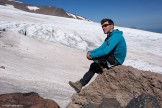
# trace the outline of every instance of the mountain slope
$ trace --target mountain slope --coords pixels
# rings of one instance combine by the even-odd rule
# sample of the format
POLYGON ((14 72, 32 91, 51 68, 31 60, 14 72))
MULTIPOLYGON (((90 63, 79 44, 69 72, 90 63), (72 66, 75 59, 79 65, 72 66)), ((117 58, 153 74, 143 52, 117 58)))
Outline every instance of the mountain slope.
POLYGON ((63 17, 77 19, 89 21, 91 21, 83 17, 67 12, 63 9, 62 8, 58 8, 54 6, 37 6, 29 4, 23 3, 18 1, 12 0, 1 0, 0 3, 0 5, 6 6, 22 10, 28 12, 41 14, 48 15, 63 17))
MULTIPOLYGON (((22 34, 30 37, 37 38, 44 40, 52 41, 56 41, 68 46, 84 50, 92 49, 100 45, 103 41, 106 36, 104 35, 100 26, 98 23, 84 21, 66 18, 64 18, 53 16, 35 14, 21 11, 14 9, 8 7, 0 6, 1 10, 0 11, 0 27, 1 29, 5 28, 7 30, 11 30, 22 34)), ((162 65, 161 60, 162 62, 162 47, 160 47, 162 43, 161 44, 162 38, 162 34, 149 32, 145 31, 127 28, 121 27, 116 26, 115 28, 123 31, 127 42, 128 48, 127 60, 126 60, 124 64, 133 66, 141 69, 158 71, 161 70, 162 65)))
POLYGON ((70 88, 67 82, 71 79, 76 80, 80 78, 84 73, 87 69, 89 64, 89 61, 82 58, 85 58, 85 52, 84 52, 67 47, 62 45, 58 43, 54 43, 46 41, 43 41, 20 35, 11 31, 6 31, 8 32, 1 33, 0 36, 0 65, 1 65, 5 66, 5 70, 0 68, 0 83, 1 87, 0 94, 6 93, 17 92, 29 92, 34 91, 38 93, 45 98, 49 98, 54 100, 61 105, 62 108, 66 108, 65 107, 70 100, 71 94, 74 92, 72 88, 70 88), (76 64, 78 65, 73 65, 76 64))

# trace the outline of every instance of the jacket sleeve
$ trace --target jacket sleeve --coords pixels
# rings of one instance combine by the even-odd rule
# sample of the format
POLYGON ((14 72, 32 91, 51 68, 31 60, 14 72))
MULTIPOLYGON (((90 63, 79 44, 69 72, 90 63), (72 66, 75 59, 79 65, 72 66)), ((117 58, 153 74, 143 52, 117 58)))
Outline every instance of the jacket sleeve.
POLYGON ((107 40, 98 48, 94 50, 88 52, 90 52, 90 55, 92 59, 97 57, 101 57, 106 55, 110 53, 120 41, 121 39, 121 35, 119 34, 115 34, 112 36, 107 40))
POLYGON ((105 46, 106 48, 107 42, 103 41, 105 42, 100 46, 97 48, 93 50, 87 52, 93 53, 104 48, 105 46))

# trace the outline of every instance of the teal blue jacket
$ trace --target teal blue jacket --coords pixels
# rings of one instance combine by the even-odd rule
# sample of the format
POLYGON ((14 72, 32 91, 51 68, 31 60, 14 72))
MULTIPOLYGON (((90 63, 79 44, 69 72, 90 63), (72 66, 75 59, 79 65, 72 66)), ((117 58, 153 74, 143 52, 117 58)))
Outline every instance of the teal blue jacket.
POLYGON ((99 57, 105 56, 109 54, 110 54, 110 52, 114 51, 113 53, 117 61, 121 64, 123 64, 124 61, 126 56, 127 49, 125 40, 123 36, 123 32, 118 30, 117 28, 116 30, 114 30, 110 33, 101 46, 93 50, 87 52, 91 53, 90 54, 90 57, 93 59, 99 57))

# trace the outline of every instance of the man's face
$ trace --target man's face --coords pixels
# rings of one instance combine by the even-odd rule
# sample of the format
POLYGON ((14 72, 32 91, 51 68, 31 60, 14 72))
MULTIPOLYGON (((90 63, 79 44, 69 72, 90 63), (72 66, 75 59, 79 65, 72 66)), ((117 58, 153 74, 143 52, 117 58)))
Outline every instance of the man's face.
POLYGON ((113 29, 114 25, 108 24, 110 23, 106 21, 106 23, 105 21, 102 25, 102 28, 104 33, 107 34, 113 31, 113 29))

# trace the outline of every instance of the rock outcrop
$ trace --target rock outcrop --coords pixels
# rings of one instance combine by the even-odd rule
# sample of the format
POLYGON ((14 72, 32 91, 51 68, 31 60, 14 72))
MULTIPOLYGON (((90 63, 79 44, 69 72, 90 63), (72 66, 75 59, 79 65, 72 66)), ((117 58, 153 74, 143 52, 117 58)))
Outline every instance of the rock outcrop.
MULTIPOLYGON (((95 106, 101 105, 102 102, 103 104, 103 99, 116 99, 112 102, 119 102, 120 105, 119 106, 121 105, 121 107, 125 107, 132 103, 129 103, 130 101, 144 93, 144 94, 148 94, 155 97, 157 99, 158 103, 162 105, 162 76, 161 74, 148 71, 142 71, 129 66, 116 66, 111 69, 107 70, 105 68, 103 73, 98 75, 94 81, 84 88, 83 89, 81 92, 72 96, 72 100, 67 107, 68 108, 80 108, 87 105, 92 105, 90 106, 97 105, 95 106)), ((97 107, 93 107, 91 108, 95 108, 97 107)), ((155 107, 150 107, 153 108, 155 107)))
POLYGON ((161 108, 159 103, 156 97, 154 96, 152 96, 148 94, 143 94, 139 95, 136 99, 136 97, 132 99, 129 103, 125 108, 161 108))
POLYGON ((0 64, 0 68, 5 69, 5 66, 1 66, 0 64))
POLYGON ((31 93, 16 93, 4 94, 0 95, 0 108, 60 108, 58 104, 54 101, 49 99, 43 99, 43 98, 39 96, 40 95, 34 92, 29 92, 31 93))
POLYGON ((121 107, 120 103, 114 98, 110 98, 104 99, 101 101, 103 102, 98 105, 92 104, 93 103, 86 105, 85 105, 82 107, 80 108, 161 108, 159 103, 155 96, 152 96, 148 94, 144 94, 144 93, 140 95, 139 96, 134 98, 130 101, 126 107, 121 107))

